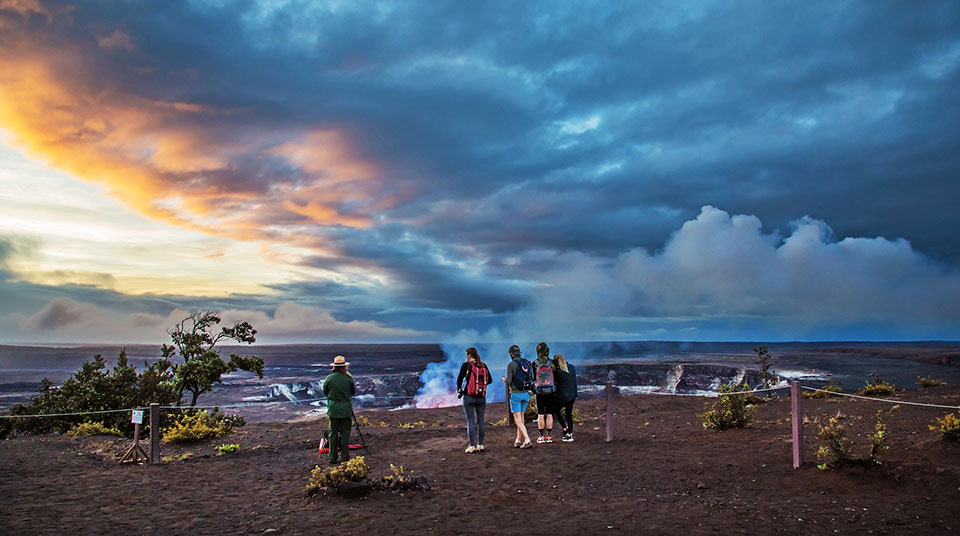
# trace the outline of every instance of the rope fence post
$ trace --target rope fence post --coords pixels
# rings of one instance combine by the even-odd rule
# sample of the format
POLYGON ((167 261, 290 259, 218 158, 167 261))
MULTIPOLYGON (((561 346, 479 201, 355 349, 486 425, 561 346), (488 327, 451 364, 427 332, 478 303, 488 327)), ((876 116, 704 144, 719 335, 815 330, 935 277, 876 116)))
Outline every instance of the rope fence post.
POLYGON ((803 418, 801 402, 802 398, 801 386, 799 381, 794 380, 790 381, 791 393, 792 417, 791 416, 792 432, 793 458, 793 468, 798 469, 803 463, 803 418))
POLYGON ((613 441, 614 434, 613 425, 613 396, 612 398, 613 385, 611 382, 607 382, 605 387, 606 407, 606 414, 605 418, 606 422, 606 442, 609 442, 613 441))
POLYGON ((160 408, 158 403, 150 403, 150 447, 151 463, 156 464, 160 463, 160 408))
POLYGON ((509 385, 505 384, 506 399, 506 403, 507 421, 508 426, 516 424, 514 422, 513 415, 511 411, 510 396, 510 389, 509 385))

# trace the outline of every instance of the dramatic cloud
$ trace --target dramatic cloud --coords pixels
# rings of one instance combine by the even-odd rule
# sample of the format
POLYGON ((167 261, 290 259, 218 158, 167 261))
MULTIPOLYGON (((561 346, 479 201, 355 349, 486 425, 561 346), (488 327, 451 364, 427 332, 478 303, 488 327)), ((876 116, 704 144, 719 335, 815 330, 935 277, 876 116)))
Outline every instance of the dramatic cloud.
MULTIPOLYGON (((575 337, 742 338, 757 333, 790 337, 890 337, 957 336, 946 324, 956 312, 937 293, 949 289, 959 257, 960 173, 960 4, 947 0, 912 6, 847 1, 799 4, 785 0, 616 3, 586 1, 560 7, 494 1, 477 4, 196 0, 109 2, 0 0, 0 122, 4 143, 100 189, 151 222, 208 238, 175 237, 188 247, 164 248, 169 260, 143 242, 118 253, 128 236, 106 236, 94 247, 66 246, 68 236, 87 246, 90 226, 51 225, 47 216, 0 218, 0 234, 44 234, 38 263, 0 266, 0 297, 36 293, 17 307, 0 304, 0 313, 32 317, 58 297, 103 307, 114 301, 124 314, 167 315, 172 308, 215 303, 222 308, 257 312, 287 338, 339 330, 360 337, 406 338, 416 333, 537 327, 575 337), (122 261, 115 270, 83 259, 100 253, 122 261), (705 204, 740 214, 722 226, 705 204), (285 305, 327 312, 330 320, 300 312, 279 310, 285 305), (903 237, 832 240, 824 221, 841 237, 903 237)), ((28 206, 35 195, 22 177, 14 194, 0 192, 0 204, 28 206)))
POLYGON ((25 321, 23 325, 27 329, 33 331, 52 331, 88 323, 95 322, 96 311, 91 305, 78 303, 66 298, 61 298, 53 301, 46 307, 25 321))
POLYGON ((944 269, 915 251, 907 241, 879 238, 835 238, 825 222, 808 218, 797 220, 789 237, 763 233, 759 218, 739 214, 735 216, 707 205, 696 219, 686 222, 657 253, 638 248, 625 253, 612 263, 573 253, 562 260, 560 268, 545 276, 546 285, 536 293, 531 308, 518 314, 512 327, 521 341, 538 338, 563 339, 566 333, 578 333, 589 339, 700 339, 747 338, 777 340, 831 338, 899 339, 905 337, 954 338, 960 318, 960 271, 944 269))

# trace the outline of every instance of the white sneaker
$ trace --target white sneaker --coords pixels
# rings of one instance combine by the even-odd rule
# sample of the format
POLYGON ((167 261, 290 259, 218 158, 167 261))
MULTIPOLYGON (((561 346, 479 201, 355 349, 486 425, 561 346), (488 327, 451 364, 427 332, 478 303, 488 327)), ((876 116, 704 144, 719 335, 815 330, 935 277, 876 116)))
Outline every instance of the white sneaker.
POLYGON ((483 445, 481 444, 476 446, 476 451, 481 452, 485 451, 485 449, 483 445))
POLYGON ((464 452, 467 453, 472 453, 477 451, 477 448, 471 445, 466 448, 464 452))

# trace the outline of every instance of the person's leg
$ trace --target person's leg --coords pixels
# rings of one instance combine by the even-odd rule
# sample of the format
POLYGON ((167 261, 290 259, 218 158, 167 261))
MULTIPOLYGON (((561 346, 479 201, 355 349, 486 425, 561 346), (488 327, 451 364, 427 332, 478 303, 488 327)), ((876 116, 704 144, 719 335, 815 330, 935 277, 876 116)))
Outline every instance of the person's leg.
POLYGON ((576 400, 571 400, 564 405, 567 421, 567 425, 565 430, 566 434, 571 435, 573 434, 574 423, 573 420, 573 407, 576 400))
POLYGON ((337 463, 337 453, 339 446, 339 437, 337 432, 338 428, 335 418, 328 418, 329 424, 327 435, 328 457, 328 462, 332 465, 337 463))
POLYGON ((478 433, 478 446, 482 446, 484 441, 485 429, 485 413, 486 403, 485 398, 481 403, 476 406, 477 421, 478 433))
POLYGON ((562 408, 560 404, 556 404, 553 409, 554 410, 553 414, 557 422, 561 428, 564 435, 567 431, 567 427, 566 422, 562 413, 562 408))
POLYGON ((523 444, 530 442, 530 438, 526 429, 523 412, 514 412, 513 414, 516 426, 518 431, 517 436, 517 440, 523 444))
POLYGON ((476 417, 476 407, 472 402, 470 396, 464 396, 463 404, 467 425, 468 444, 471 446, 476 446, 476 435, 474 421, 476 417))
POLYGON ((341 463, 349 460, 349 444, 352 426, 352 419, 347 418, 345 419, 341 419, 340 444, 340 450, 339 454, 341 463))

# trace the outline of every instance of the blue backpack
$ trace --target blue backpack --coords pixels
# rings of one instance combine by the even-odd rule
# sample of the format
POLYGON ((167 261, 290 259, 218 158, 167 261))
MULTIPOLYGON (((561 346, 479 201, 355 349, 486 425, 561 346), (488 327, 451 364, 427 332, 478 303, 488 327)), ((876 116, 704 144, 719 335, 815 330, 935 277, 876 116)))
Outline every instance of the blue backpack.
POLYGON ((518 366, 513 379, 513 383, 512 387, 516 390, 525 391, 531 390, 533 385, 533 368, 530 362, 522 358, 517 360, 518 366))

